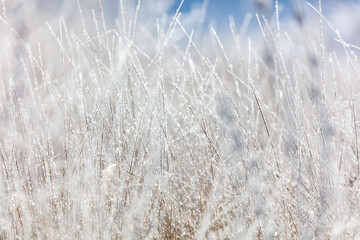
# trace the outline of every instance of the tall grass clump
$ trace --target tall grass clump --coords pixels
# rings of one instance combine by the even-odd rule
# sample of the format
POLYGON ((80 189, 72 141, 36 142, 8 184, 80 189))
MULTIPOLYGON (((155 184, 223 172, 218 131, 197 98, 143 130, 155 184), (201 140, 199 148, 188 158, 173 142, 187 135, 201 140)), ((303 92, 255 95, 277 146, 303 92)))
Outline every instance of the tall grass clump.
MULTIPOLYGON (((317 5, 305 4, 298 7, 294 18, 282 26, 278 1, 255 1, 260 13, 252 18, 257 21, 256 30, 247 31, 247 22, 239 23, 231 18, 228 32, 209 27, 209 31, 203 29, 204 19, 195 20, 181 11, 182 1, 173 15, 167 13, 168 1, 141 1, 119 0, 119 16, 111 18, 103 1, 66 1, 61 6, 42 8, 43 1, 1 0, 0 7, 0 239, 359 239, 360 193, 359 119, 359 47, 346 41, 323 12, 321 1, 317 5)), ((198 10, 205 14, 207 0, 198 10)))

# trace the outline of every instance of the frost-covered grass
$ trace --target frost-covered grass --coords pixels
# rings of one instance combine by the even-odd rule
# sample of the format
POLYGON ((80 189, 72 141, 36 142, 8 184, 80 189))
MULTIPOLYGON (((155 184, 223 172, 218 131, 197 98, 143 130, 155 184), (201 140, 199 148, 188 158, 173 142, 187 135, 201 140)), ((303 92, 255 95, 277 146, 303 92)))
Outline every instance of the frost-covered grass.
POLYGON ((106 12, 99 1, 77 1, 77 8, 63 9, 63 17, 41 10, 40 1, 2 0, 1 5, 0 31, 0 239, 356 239, 360 237, 359 124, 359 47, 347 43, 322 13, 319 5, 305 5, 307 17, 301 15, 284 25, 279 20, 276 2, 273 14, 257 15, 257 30, 246 31, 246 24, 230 21, 228 34, 210 29, 209 33, 193 31, 183 21, 180 11, 171 16, 160 10, 165 1, 132 1, 121 1, 117 23, 106 20, 106 12))

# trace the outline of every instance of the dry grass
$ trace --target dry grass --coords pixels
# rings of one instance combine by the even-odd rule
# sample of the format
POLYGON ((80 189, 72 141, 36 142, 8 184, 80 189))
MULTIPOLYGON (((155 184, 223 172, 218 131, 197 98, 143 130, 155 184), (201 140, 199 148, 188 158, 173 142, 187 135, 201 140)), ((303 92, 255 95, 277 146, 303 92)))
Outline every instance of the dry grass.
POLYGON ((180 11, 171 17, 164 15, 156 21, 156 14, 128 1, 121 1, 120 19, 115 29, 105 23, 106 13, 98 0, 98 7, 92 11, 78 0, 78 11, 63 18, 49 19, 50 13, 42 12, 35 1, 2 1, 0 20, 0 135, 0 239, 354 239, 359 238, 360 195, 358 130, 359 72, 358 47, 347 44, 329 23, 319 7, 308 8, 315 18, 303 19, 299 16, 288 31, 282 31, 276 10, 271 20, 258 16, 260 31, 247 40, 238 33, 233 22, 231 44, 227 35, 218 35, 214 29, 205 36, 200 36, 183 26, 180 11), (335 34, 344 51, 331 51, 328 28, 335 34), (37 17, 26 9, 35 9, 37 17), (24 11, 21 18, 16 11, 24 11))

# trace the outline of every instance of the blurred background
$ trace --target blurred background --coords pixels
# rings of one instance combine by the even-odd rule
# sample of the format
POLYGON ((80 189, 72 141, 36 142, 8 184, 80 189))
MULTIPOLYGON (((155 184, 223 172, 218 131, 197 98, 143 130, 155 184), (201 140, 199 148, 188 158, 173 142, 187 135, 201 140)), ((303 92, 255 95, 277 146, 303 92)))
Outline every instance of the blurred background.
MULTIPOLYGON (((116 31, 129 37, 135 17, 138 0, 28 0, 5 0, 0 3, 0 8, 5 19, 18 35, 27 42, 47 42, 50 26, 55 33, 59 31, 60 19, 66 23, 68 29, 77 32, 81 32, 85 29, 91 35, 95 34, 99 29, 94 26, 102 23, 99 2, 101 2, 107 29, 116 31), (80 6, 82 14, 78 14, 80 6), (83 16, 83 22, 79 16, 83 16)), ((208 45, 202 40, 206 39, 211 29, 215 29, 225 46, 234 46, 230 29, 230 22, 233 22, 234 31, 241 41, 251 37, 255 43, 263 41, 257 17, 265 24, 264 19, 268 21, 270 28, 276 28, 275 0, 184 0, 180 10, 181 14, 179 18, 182 25, 189 34, 194 29, 194 41, 200 41, 203 48, 208 45)), ((333 30, 324 20, 324 39, 329 51, 342 50, 342 46, 339 42, 333 40, 338 38, 336 30, 340 33, 342 38, 348 43, 358 46, 360 37, 360 0, 322 0, 322 12, 328 22, 332 24, 333 30)), ((154 42, 148 41, 154 36, 164 37, 182 0, 141 0, 137 20, 138 26, 132 36, 136 42, 142 41, 142 45, 149 44, 149 49, 153 49, 154 42)), ((281 29, 286 32, 291 33, 295 32, 299 39, 307 36, 318 37, 319 29, 319 15, 310 5, 318 9, 318 0, 303 1, 299 0, 278 0, 278 10, 281 29)), ((187 38, 178 26, 171 37, 172 42, 176 42, 180 47, 185 47, 187 43, 187 38)), ((313 44, 309 39, 303 39, 309 46, 313 44)), ((15 43, 16 52, 19 48, 15 43)))
MULTIPOLYGON (((274 16, 275 4, 275 0, 185 0, 180 10, 182 13, 181 20, 185 28, 206 31, 212 26, 218 32, 229 32, 229 16, 232 16, 237 25, 248 24, 247 32, 251 32, 254 28, 258 32, 258 24, 255 14, 258 13, 265 16, 270 21, 274 16)), ((323 0, 322 5, 324 14, 328 20, 332 23, 335 28, 339 29, 343 37, 349 42, 353 42, 359 40, 360 24, 360 0, 323 0)), ((78 5, 76 0, 38 0, 32 1, 14 0, 4 2, 13 7, 12 14, 20 21, 19 16, 25 16, 24 12, 31 14, 37 11, 38 17, 42 14, 45 15, 46 20, 51 22, 51 19, 58 20, 61 15, 67 20, 73 15, 78 13, 78 5)), ((292 20, 296 20, 299 24, 308 19, 314 17, 319 18, 314 10, 309 7, 307 2, 318 8, 318 0, 311 0, 307 1, 297 0, 279 0, 279 16, 284 26, 292 20)), ((139 14, 140 18, 151 19, 145 15, 152 17, 154 22, 157 18, 169 22, 180 4, 182 0, 142 0, 139 14)), ((120 16, 120 2, 122 2, 128 16, 133 16, 138 0, 101 0, 105 14, 106 22, 110 28, 117 28, 116 21, 120 16)), ((93 9, 98 10, 98 0, 78 0, 83 9, 93 9)))
MULTIPOLYGON (((249 21, 250 26, 257 23, 255 15, 257 13, 271 19, 275 9, 275 0, 185 0, 181 8, 183 25, 193 29, 200 28, 206 31, 210 26, 215 28, 218 31, 227 31, 229 28, 229 16, 232 16, 236 22, 240 24, 245 21, 249 21)), ((360 26, 360 20, 359 16, 360 8, 360 0, 323 0, 322 5, 324 13, 328 20, 346 36, 343 37, 351 37, 355 39, 359 37, 358 33, 360 26)), ((7 0, 0 4, 11 5, 13 9, 12 15, 24 15, 24 12, 29 12, 40 11, 47 16, 47 21, 50 18, 57 19, 63 15, 65 19, 78 11, 77 1, 73 0, 36 0, 32 1, 16 0, 7 0)), ((299 21, 303 21, 307 18, 317 14, 308 6, 307 2, 316 7, 318 6, 318 0, 310 0, 306 1, 298 0, 279 0, 279 14, 281 21, 285 22, 294 18, 299 21)), ((143 11, 140 15, 162 16, 167 14, 170 18, 176 11, 182 0, 142 0, 140 12, 143 11)), ((120 2, 122 2, 127 12, 131 12, 136 7, 138 0, 101 0, 105 14, 107 24, 115 28, 116 22, 120 15, 120 2)), ((79 0, 80 5, 85 8, 98 10, 98 0, 79 0)))

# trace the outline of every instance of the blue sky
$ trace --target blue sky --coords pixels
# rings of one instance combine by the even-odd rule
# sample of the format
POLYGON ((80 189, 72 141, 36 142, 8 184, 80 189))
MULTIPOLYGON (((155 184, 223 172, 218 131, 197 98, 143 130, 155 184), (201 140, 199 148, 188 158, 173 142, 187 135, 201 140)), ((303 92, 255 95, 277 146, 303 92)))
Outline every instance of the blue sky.
MULTIPOLYGON (((243 19, 246 13, 249 12, 256 13, 257 9, 254 7, 253 0, 209 0, 209 4, 207 10, 207 18, 222 18, 226 17, 226 20, 228 15, 232 15, 236 19, 243 19)), ((303 7, 307 8, 306 3, 307 1, 317 7, 318 0, 279 0, 279 5, 283 7, 282 15, 287 16, 293 13, 293 3, 296 1, 303 7)), ((334 3, 345 3, 343 4, 352 3, 359 3, 359 0, 322 0, 322 4, 325 11, 332 8, 334 3)), ((190 10, 192 6, 203 3, 203 0, 185 0, 181 9, 182 12, 186 12, 190 10)), ((181 1, 182 0, 175 0, 175 5, 171 8, 170 13, 175 13, 175 12, 181 1)), ((272 0, 273 4, 275 4, 275 0, 272 0)))
MULTIPOLYGON (((253 11, 254 9, 252 2, 252 0, 209 0, 209 7, 210 13, 214 13, 223 15, 226 14, 233 14, 237 12, 241 14, 245 13, 249 11, 253 11)), ((185 0, 182 7, 182 11, 189 11, 192 5, 197 4, 202 4, 203 0, 185 0)), ((333 3, 339 2, 344 3, 355 2, 359 2, 359 0, 322 0, 323 7, 327 7, 333 3)), ((283 5, 287 9, 292 8, 293 3, 295 0, 278 0, 279 4, 283 5)), ((316 5, 319 0, 296 0, 300 3, 309 2, 316 5)), ((171 10, 173 13, 176 10, 181 1, 182 0, 175 0, 175 4, 171 10)), ((275 3, 275 0, 272 1, 275 3)))
MULTIPOLYGON (((209 3, 207 9, 206 16, 206 20, 216 19, 219 21, 226 21, 228 24, 228 16, 232 15, 236 21, 242 21, 248 12, 254 14, 258 12, 253 3, 256 0, 208 0, 209 3)), ((290 16, 294 11, 293 2, 297 1, 304 9, 309 9, 305 2, 310 2, 316 7, 318 0, 278 0, 279 4, 282 8, 281 17, 290 16)), ((119 0, 102 0, 102 4, 109 14, 114 17, 118 16, 119 0)), ((201 5, 205 0, 185 0, 181 9, 181 12, 185 14, 197 5, 201 5)), ((323 9, 325 10, 334 8, 334 3, 340 3, 347 4, 351 2, 360 2, 360 0, 322 0, 323 9)), ((73 3, 76 8, 75 0, 56 0, 52 1, 46 0, 37 0, 43 5, 48 7, 52 5, 58 8, 61 3, 73 3)), ((151 2, 161 2, 174 3, 168 12, 170 14, 174 14, 181 1, 182 0, 151 0, 151 2)), ((85 4, 91 1, 85 0, 80 0, 80 3, 85 4)), ((137 2, 137 0, 124 0, 124 2, 137 2)), ((146 4, 148 0, 142 0, 142 5, 146 4)), ((275 4, 275 0, 262 0, 265 1, 269 1, 275 4)), ((96 0, 92 2, 97 2, 96 0)))
MULTIPOLYGON (((221 31, 222 26, 229 26, 229 20, 228 16, 231 15, 234 19, 237 24, 242 23, 247 13, 251 13, 253 17, 252 16, 251 24, 257 24, 255 17, 255 15, 259 10, 255 6, 252 0, 209 0, 207 8, 205 22, 204 26, 208 25, 209 22, 217 31, 221 31)), ((280 17, 283 19, 289 16, 294 12, 293 3, 294 0, 279 0, 279 5, 280 9, 282 9, 280 17)), ((185 14, 186 13, 191 11, 191 9, 197 5, 202 5, 204 0, 185 0, 181 9, 181 12, 185 14)), ((180 3, 182 0, 175 0, 174 6, 170 9, 170 13, 174 14, 180 3)), ((310 0, 311 3, 316 4, 317 0, 310 0)), ((274 6, 276 0, 272 0, 272 5, 274 6)), ((306 1, 300 0, 303 4, 306 1)), ((329 2, 330 0, 324 0, 329 2)), ((264 12, 261 14, 265 14, 264 12)))
MULTIPOLYGON (((252 18, 250 24, 258 24, 254 15, 260 11, 255 7, 253 0, 209 0, 207 8, 205 21, 203 26, 206 29, 209 23, 219 32, 223 29, 226 31, 228 30, 229 22, 228 16, 231 15, 234 19, 236 23, 240 25, 243 21, 247 13, 251 13, 253 17, 252 18), (227 26, 225 30, 223 26, 227 26)), ((282 19, 290 16, 294 12, 293 3, 294 0, 279 0, 279 6, 282 10, 280 15, 282 19)), ((185 0, 181 9, 181 12, 184 14, 191 11, 192 8, 202 5, 205 0, 185 0)), ((175 3, 168 13, 174 14, 176 10, 181 2, 181 0, 175 0, 175 3)), ((274 6, 276 0, 273 0, 271 5, 274 6)), ((311 3, 318 0, 310 0, 311 3)), ((300 0, 303 4, 306 1, 300 0)), ((266 15, 266 12, 260 13, 266 15)))
MULTIPOLYGON (((253 17, 250 24, 257 24, 255 14, 259 12, 254 5, 254 0, 209 0, 209 2, 206 13, 206 17, 204 27, 206 28, 209 22, 218 32, 225 26, 229 26, 228 16, 231 15, 234 17, 236 24, 241 24, 243 21, 246 13, 251 13, 253 17)), ((296 1, 298 5, 303 11, 304 17, 307 14, 316 13, 305 3, 308 2, 318 8, 318 0, 279 0, 280 16, 280 20, 286 21, 287 18, 294 16, 294 4, 296 1)), ((340 5, 345 6, 350 10, 352 5, 360 5, 360 0, 322 0, 322 6, 324 15, 329 16, 329 14, 333 14, 340 5)), ((194 6, 202 4, 204 0, 185 0, 181 9, 181 13, 185 14, 191 10, 194 6)), ((168 13, 173 14, 175 12, 181 1, 182 0, 174 0, 175 3, 168 13)), ((343 16, 336 19, 333 23, 335 24, 344 18, 348 17, 350 16, 343 16)), ((275 0, 269 0, 273 6, 275 5, 275 0)), ((345 27, 338 24, 340 28, 345 27)))
MULTIPOLYGON (((205 20, 201 26, 203 30, 207 30, 209 25, 215 28, 217 32, 221 32, 222 30, 229 31, 229 21, 228 16, 232 15, 238 28, 243 23, 246 13, 251 13, 252 17, 250 25, 258 25, 254 14, 259 12, 254 6, 254 0, 208 0, 208 6, 206 10, 206 15, 205 20)), ((352 30, 360 28, 360 17, 358 13, 360 8, 360 0, 322 0, 324 16, 328 17, 333 25, 349 36, 353 35, 352 30)), ((185 0, 181 9, 182 15, 181 19, 183 24, 189 29, 196 28, 200 26, 192 23, 201 17, 197 11, 191 11, 202 5, 205 0, 185 0), (184 22, 188 22, 187 26, 184 22)), ((317 15, 305 2, 309 2, 317 8, 318 0, 279 0, 280 11, 280 20, 285 21, 294 14, 293 2, 297 1, 305 11, 305 17, 309 14, 317 15)), ((157 12, 157 17, 163 13, 168 13, 170 16, 174 14, 181 1, 182 0, 141 0, 142 9, 150 9, 157 3, 161 4, 155 7, 157 12), (166 5, 166 8, 162 9, 158 7, 161 5, 166 5)), ((101 0, 105 11, 105 15, 107 22, 111 27, 114 23, 114 20, 119 17, 119 0, 101 0)), ((51 8, 55 13, 59 9, 63 9, 63 6, 69 5, 77 11, 76 0, 37 0, 43 8, 51 8)), ((91 8, 98 9, 97 0, 80 0, 80 4, 87 5, 91 8)), ((137 0, 123 0, 125 4, 132 2, 136 7, 137 0)), ((275 0, 263 0, 269 1, 275 4, 275 0)), ((355 39, 359 39, 357 34, 355 39)), ((268 20, 271 17, 267 16, 268 20)))
MULTIPOLYGON (((209 17, 213 16, 214 17, 223 17, 229 15, 244 17, 247 12, 255 12, 256 10, 254 7, 253 1, 249 0, 209 0, 208 13, 209 17)), ((185 0, 182 7, 182 13, 190 10, 192 6, 198 4, 202 4, 204 0, 185 0)), ((292 6, 292 0, 279 0, 279 4, 280 4, 289 10, 292 6)), ((176 0, 171 12, 175 12, 177 8, 181 1, 182 0, 176 0)), ((310 0, 310 2, 314 2, 314 0, 310 0)), ((276 1, 274 0, 273 3, 276 1)))

